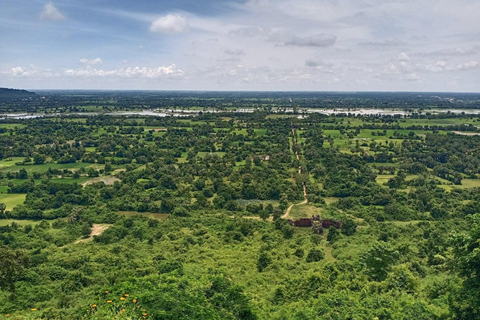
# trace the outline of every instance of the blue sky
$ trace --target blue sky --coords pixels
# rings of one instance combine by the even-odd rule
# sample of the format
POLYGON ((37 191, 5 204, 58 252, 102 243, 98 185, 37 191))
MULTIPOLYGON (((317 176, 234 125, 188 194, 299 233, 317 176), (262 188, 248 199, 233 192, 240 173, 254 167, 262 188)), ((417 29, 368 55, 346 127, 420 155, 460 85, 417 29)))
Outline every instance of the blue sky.
POLYGON ((81 89, 228 90, 323 90, 450 91, 480 92, 480 0, 251 0, 235 1, 179 0, 175 1, 75 0, 38 1, 34 0, 1 0, 0 5, 0 86, 26 88, 81 89))

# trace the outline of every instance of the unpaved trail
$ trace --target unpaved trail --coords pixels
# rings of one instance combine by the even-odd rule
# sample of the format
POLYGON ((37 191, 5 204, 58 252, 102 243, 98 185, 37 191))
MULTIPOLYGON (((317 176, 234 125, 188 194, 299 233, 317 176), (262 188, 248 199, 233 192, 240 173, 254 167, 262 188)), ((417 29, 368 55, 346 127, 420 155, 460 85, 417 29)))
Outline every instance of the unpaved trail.
POLYGON ((93 239, 94 236, 102 235, 101 234, 111 226, 107 224, 106 224, 93 224, 91 230, 90 236, 87 238, 79 240, 76 241, 75 244, 88 241, 92 239, 93 239))
MULTIPOLYGON (((304 199, 302 202, 295 204, 290 205, 287 209, 285 213, 280 218, 287 219, 293 207, 293 206, 307 204, 308 202, 306 184, 305 182, 302 182, 304 199)), ((292 144, 294 145, 298 145, 297 142, 297 136, 296 131, 292 122, 291 126, 292 134, 292 144)), ((294 152, 297 160, 300 161, 299 153, 298 153, 296 149, 294 152)), ((302 172, 302 168, 300 164, 298 168, 298 173, 301 174, 302 172)))
POLYGON ((285 213, 281 216, 281 218, 286 219, 287 219, 293 207, 293 206, 298 205, 300 205, 307 204, 308 200, 306 199, 305 198, 302 202, 290 205, 287 209, 285 213))

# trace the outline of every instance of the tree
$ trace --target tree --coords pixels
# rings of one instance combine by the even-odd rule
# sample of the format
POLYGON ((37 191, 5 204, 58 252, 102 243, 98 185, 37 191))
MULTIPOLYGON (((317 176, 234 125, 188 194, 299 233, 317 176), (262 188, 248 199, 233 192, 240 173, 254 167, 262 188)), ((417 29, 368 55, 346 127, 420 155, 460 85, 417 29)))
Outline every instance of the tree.
POLYGON ((257 261, 257 268, 259 272, 262 272, 266 267, 272 263, 272 261, 271 259, 265 251, 262 251, 259 256, 258 260, 257 261))
POLYGON ((316 262, 317 262, 323 259, 324 258, 324 254, 323 251, 316 249, 311 249, 307 255, 306 260, 307 263, 316 262))
POLYGON ((28 172, 23 168, 19 170, 17 177, 19 179, 27 179, 28 177, 28 172))
POLYGON ((106 164, 105 162, 105 166, 104 170, 106 174, 110 173, 113 169, 111 163, 107 162, 106 164))
POLYGON ((341 232, 346 235, 349 236, 353 235, 356 231, 356 228, 357 226, 352 219, 346 219, 343 223, 341 228, 341 232))
POLYGON ((270 213, 264 210, 261 210, 259 214, 261 219, 265 220, 264 221, 268 219, 270 217, 270 213))
POLYGON ((330 227, 328 232, 327 239, 327 240, 330 244, 334 242, 340 235, 337 228, 333 227, 330 227))
POLYGON ((455 315, 455 319, 465 320, 470 319, 477 319, 480 308, 480 251, 479 247, 480 239, 480 215, 479 213, 466 217, 470 228, 467 235, 459 236, 455 239, 455 250, 454 248, 456 270, 464 280, 461 288, 451 302, 451 308, 455 315))
POLYGON ((0 215, 1 215, 3 216, 6 209, 6 204, 4 203, 0 203, 0 215))
POLYGON ((376 242, 368 251, 363 254, 361 258, 363 263, 370 278, 377 281, 381 281, 385 280, 393 264, 399 257, 399 252, 389 244, 384 242, 376 242))
POLYGON ((34 157, 34 164, 38 165, 39 164, 43 164, 45 162, 46 158, 44 155, 40 154, 35 154, 34 157))
POLYGON ((26 269, 27 260, 27 256, 23 252, 16 250, 12 250, 8 248, 4 247, 0 247, 0 288, 4 289, 9 290, 13 293, 15 292, 15 282, 21 279, 25 273, 26 269))

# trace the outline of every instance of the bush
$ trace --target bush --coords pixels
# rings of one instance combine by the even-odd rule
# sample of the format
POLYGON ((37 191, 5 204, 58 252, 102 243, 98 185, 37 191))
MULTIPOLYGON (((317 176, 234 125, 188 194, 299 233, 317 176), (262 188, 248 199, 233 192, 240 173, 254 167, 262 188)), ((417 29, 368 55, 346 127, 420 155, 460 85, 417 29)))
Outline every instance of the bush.
POLYGON ((257 268, 259 272, 262 272, 266 267, 272 263, 272 261, 271 259, 266 252, 261 252, 257 262, 257 268))
POLYGON ((324 252, 320 250, 316 249, 311 249, 308 254, 306 258, 306 262, 309 263, 313 262, 317 262, 323 259, 324 257, 324 252))

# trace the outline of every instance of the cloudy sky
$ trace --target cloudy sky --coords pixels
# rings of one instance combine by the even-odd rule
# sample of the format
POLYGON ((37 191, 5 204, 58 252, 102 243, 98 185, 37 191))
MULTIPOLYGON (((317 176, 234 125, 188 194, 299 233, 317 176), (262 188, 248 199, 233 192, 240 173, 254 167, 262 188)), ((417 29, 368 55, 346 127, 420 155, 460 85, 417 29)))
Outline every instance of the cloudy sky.
POLYGON ((173 1, 157 0, 127 1, 123 0, 0 0, 0 86, 39 89, 99 89, 218 90, 413 91, 453 91, 480 92, 480 1, 476 0, 180 0, 173 1))

